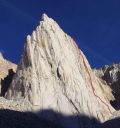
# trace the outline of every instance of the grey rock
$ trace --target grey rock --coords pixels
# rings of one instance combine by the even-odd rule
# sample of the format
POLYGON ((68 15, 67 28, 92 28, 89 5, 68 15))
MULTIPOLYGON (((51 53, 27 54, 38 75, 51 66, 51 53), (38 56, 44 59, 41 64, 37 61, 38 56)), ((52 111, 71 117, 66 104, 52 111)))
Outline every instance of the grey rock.
POLYGON ((100 74, 98 76, 103 80, 105 81, 108 86, 112 89, 112 92, 115 98, 115 99, 112 103, 112 104, 115 108, 116 109, 120 109, 120 101, 119 103, 120 99, 120 64, 114 64, 110 66, 107 65, 105 66, 101 69, 97 71, 96 69, 97 74, 100 74))

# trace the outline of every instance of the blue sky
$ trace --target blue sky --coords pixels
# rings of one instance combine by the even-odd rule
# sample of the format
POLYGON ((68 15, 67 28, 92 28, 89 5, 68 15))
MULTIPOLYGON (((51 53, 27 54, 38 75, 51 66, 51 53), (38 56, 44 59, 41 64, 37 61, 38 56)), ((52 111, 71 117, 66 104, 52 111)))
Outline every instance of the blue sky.
POLYGON ((23 52, 23 47, 26 40, 26 35, 31 34, 36 27, 39 23, 42 13, 46 13, 50 17, 57 21, 61 27, 64 31, 72 36, 77 42, 80 47, 87 57, 92 67, 98 68, 106 64, 119 63, 120 61, 119 48, 120 50, 120 0, 0 0, 0 51, 3 53, 5 57, 13 62, 18 63, 23 52))

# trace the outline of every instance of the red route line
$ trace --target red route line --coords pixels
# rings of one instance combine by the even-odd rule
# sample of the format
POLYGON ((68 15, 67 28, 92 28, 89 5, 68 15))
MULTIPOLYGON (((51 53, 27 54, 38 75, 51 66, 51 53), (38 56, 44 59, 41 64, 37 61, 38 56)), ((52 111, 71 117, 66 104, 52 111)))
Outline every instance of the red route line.
MULTIPOLYGON (((112 114, 112 113, 108 104, 101 99, 95 92, 95 89, 93 85, 91 76, 86 64, 83 56, 81 52, 77 46, 74 40, 73 41, 74 46, 78 49, 83 60, 83 63, 85 67, 85 69, 89 76, 90 84, 91 85, 94 96, 98 98, 108 109, 111 114, 112 114)), ((36 42, 37 42, 37 41, 36 40, 36 42)))
POLYGON ((95 89, 93 85, 91 76, 89 71, 87 67, 83 56, 80 50, 80 54, 83 60, 83 63, 85 67, 86 71, 87 72, 89 76, 90 84, 91 85, 94 96, 98 98, 108 109, 111 114, 112 114, 112 113, 108 104, 106 102, 105 104, 105 100, 104 102, 95 92, 95 89))

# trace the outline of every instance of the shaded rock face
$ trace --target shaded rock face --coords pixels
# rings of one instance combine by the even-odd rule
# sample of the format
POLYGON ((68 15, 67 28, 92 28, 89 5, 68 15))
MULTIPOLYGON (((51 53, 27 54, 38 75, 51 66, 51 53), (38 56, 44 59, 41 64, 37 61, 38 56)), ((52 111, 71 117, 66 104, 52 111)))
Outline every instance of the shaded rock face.
POLYGON ((3 55, 2 54, 1 52, 0 55, 0 95, 3 96, 4 96, 7 91, 9 86, 10 86, 10 84, 12 81, 13 76, 15 73, 17 66, 9 61, 4 59, 3 55))
POLYGON ((104 80, 110 85, 113 90, 113 93, 114 91, 117 95, 117 92, 120 96, 120 65, 119 64, 117 65, 118 64, 110 66, 105 66, 103 69, 103 77, 102 75, 103 80, 104 80))
MULTIPOLYGON (((38 113, 40 113, 44 115, 45 117, 48 116, 50 117, 52 113, 58 117, 59 118, 56 118, 54 122, 50 120, 44 119, 46 118, 41 118, 32 113, 28 112, 20 112, 7 109, 4 109, 0 110, 0 127, 3 128, 76 128, 76 122, 79 121, 79 124, 82 126, 78 128, 101 128, 101 125, 99 121, 98 121, 94 118, 90 118, 86 116, 82 115, 79 116, 75 115, 67 116, 60 113, 55 112, 51 110, 43 110, 38 113)), ((108 128, 110 127, 106 127, 104 128, 108 128)))
POLYGON ((115 98, 115 101, 110 102, 112 103, 112 104, 115 108, 116 109, 120 109, 120 102, 119 104, 120 96, 120 64, 115 64, 111 66, 105 66, 99 71, 97 72, 100 72, 101 75, 100 76, 109 86, 112 90, 112 92, 115 98))
POLYGON ((24 53, 21 59, 21 61, 18 67, 17 72, 14 77, 11 85, 6 95, 6 99, 24 99, 28 101, 32 104, 34 110, 51 109, 58 112, 63 113, 67 115, 77 114, 81 114, 88 115, 89 117, 93 116, 102 121, 106 120, 111 115, 114 110, 109 103, 109 99, 113 98, 113 94, 106 96, 103 87, 104 86, 98 78, 94 75, 86 58, 81 50, 79 50, 75 42, 72 38, 62 31, 62 30, 56 22, 44 14, 40 23, 40 24, 32 34, 32 35, 27 37, 27 43, 25 44, 24 53))

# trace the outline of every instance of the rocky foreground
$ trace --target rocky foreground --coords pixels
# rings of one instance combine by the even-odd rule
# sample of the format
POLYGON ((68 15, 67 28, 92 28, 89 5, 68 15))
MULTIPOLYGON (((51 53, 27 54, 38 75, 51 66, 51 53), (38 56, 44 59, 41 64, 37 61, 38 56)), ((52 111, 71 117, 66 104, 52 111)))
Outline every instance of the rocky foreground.
POLYGON ((55 127, 64 128, 118 128, 119 119, 114 119, 115 117, 119 117, 119 113, 115 110, 120 108, 118 104, 119 100, 119 71, 120 67, 118 65, 118 71, 117 71, 110 67, 106 67, 98 71, 96 70, 92 70, 84 54, 78 47, 75 41, 61 29, 59 25, 55 21, 44 14, 40 23, 40 24, 32 34, 31 36, 27 36, 27 41, 24 48, 24 52, 18 67, 10 62, 4 59, 0 53, 0 72, 1 84, 0 113, 0 127, 9 128, 29 127, 30 128, 57 128, 55 127), (116 121, 118 123, 113 123, 116 121))

